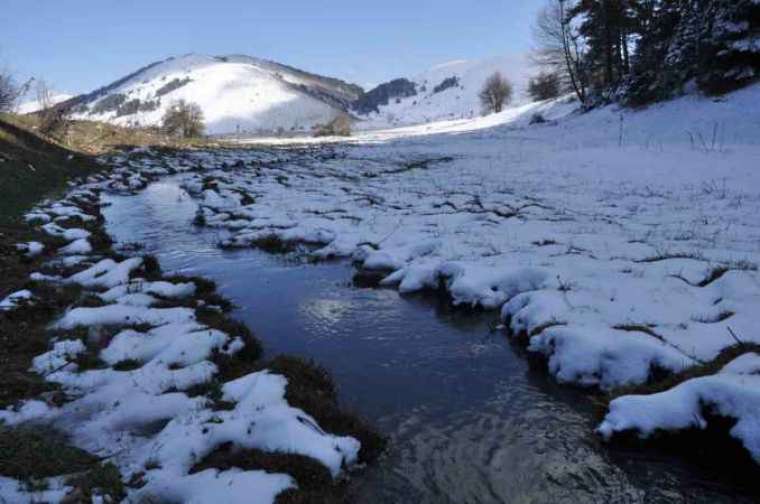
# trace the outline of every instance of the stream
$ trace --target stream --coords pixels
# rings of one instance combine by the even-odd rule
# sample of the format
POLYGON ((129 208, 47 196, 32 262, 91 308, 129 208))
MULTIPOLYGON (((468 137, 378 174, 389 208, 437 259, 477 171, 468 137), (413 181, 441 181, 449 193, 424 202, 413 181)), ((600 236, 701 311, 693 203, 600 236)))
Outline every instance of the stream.
POLYGON ((402 296, 392 289, 360 289, 351 285, 352 266, 346 262, 309 264, 291 256, 275 256, 255 250, 225 251, 216 247, 221 232, 191 225, 197 205, 179 185, 180 175, 156 182, 136 196, 104 196, 108 230, 117 242, 140 242, 145 252, 157 255, 164 270, 204 276, 217 282, 221 292, 238 306, 235 316, 245 322, 262 342, 268 356, 284 353, 311 358, 328 369, 336 381, 343 406, 366 418, 390 439, 388 451, 379 462, 354 476, 350 491, 353 500, 362 503, 524 503, 755 502, 750 494, 736 496, 737 488, 710 468, 655 449, 627 449, 605 446, 592 433, 597 418, 587 392, 557 385, 543 370, 531 367, 523 351, 508 340, 502 331, 493 331, 497 313, 463 314, 430 296, 402 296))

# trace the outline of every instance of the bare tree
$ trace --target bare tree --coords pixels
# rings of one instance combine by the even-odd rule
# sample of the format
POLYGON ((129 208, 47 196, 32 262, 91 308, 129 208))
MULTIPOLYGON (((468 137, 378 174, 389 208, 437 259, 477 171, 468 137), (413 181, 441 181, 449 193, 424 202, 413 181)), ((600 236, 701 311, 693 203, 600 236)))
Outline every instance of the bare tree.
POLYGON ((540 101, 552 99, 558 97, 561 93, 562 89, 560 76, 556 73, 549 73, 543 72, 529 80, 528 87, 528 95, 535 101, 540 101))
POLYGON ((494 112, 498 113, 502 111, 505 104, 507 104, 511 101, 513 90, 511 83, 497 71, 488 78, 479 94, 480 101, 486 113, 494 112))
POLYGON ((172 103, 164 115, 162 122, 162 128, 167 134, 183 138, 193 138, 202 136, 205 129, 204 120, 202 110, 196 103, 188 102, 184 100, 179 100, 172 103))
POLYGON ((9 112, 14 109, 19 92, 19 89, 16 85, 14 80, 10 74, 4 71, 0 70, 0 112, 9 112))
POLYGON ((53 94, 49 86, 46 81, 38 78, 36 86, 36 96, 38 109, 37 114, 39 121, 39 131, 46 134, 50 134, 61 131, 65 134, 68 124, 68 119, 69 111, 67 107, 55 103, 53 94))
POLYGON ((52 93, 49 88, 46 81, 41 79, 37 79, 36 93, 37 103, 40 110, 44 110, 49 108, 53 106, 53 98, 52 93))
POLYGON ((36 90, 37 109, 40 122, 40 130, 44 132, 50 132, 56 127, 55 123, 56 115, 53 109, 54 105, 52 93, 46 81, 42 79, 37 79, 36 90))
POLYGON ((345 113, 341 113, 325 125, 318 125, 313 128, 314 136, 351 136, 352 122, 351 117, 345 113))
POLYGON ((566 8, 567 0, 548 0, 548 4, 539 13, 534 26, 533 35, 536 46, 533 52, 533 59, 535 63, 551 73, 556 73, 561 76, 564 84, 574 92, 581 103, 585 105, 587 101, 588 75, 584 65, 584 52, 583 39, 566 15, 566 8))

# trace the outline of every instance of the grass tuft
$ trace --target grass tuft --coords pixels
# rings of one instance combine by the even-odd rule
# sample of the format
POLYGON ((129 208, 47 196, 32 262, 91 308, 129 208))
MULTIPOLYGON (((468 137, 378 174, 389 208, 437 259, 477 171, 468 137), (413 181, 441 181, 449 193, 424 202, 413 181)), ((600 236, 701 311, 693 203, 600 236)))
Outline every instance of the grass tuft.
POLYGON ((237 449, 230 443, 226 443, 215 450, 190 469, 190 474, 212 468, 227 470, 234 468, 246 470, 262 470, 272 473, 284 473, 289 474, 298 482, 299 490, 317 490, 331 486, 333 479, 328 469, 317 460, 303 455, 271 452, 266 452, 254 449, 237 449))
POLYGON ((0 475, 25 481, 67 474, 89 470, 99 462, 98 458, 80 449, 70 446, 62 435, 51 429, 40 426, 12 428, 0 427, 0 475))
POLYGON ((65 502, 121 502, 126 496, 125 487, 120 472, 116 466, 109 462, 94 467, 85 473, 69 479, 67 483, 75 488, 67 497, 65 502), (98 495, 102 499, 97 499, 98 495))
POLYGON ((285 241, 275 234, 269 234, 251 241, 251 246, 272 254, 287 254, 296 250, 297 246, 293 243, 285 241))
POLYGON ((138 369, 142 367, 142 363, 135 359, 125 359, 114 364, 111 368, 117 371, 129 371, 133 370, 138 369))

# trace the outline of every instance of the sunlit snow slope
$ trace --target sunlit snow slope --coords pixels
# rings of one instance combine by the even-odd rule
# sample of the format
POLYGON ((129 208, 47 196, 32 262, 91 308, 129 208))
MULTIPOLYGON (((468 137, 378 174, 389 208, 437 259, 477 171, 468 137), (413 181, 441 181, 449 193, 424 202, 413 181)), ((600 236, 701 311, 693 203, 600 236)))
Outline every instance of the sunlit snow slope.
POLYGON ((499 72, 512 82, 514 88, 513 103, 518 104, 525 102, 525 88, 527 64, 524 58, 515 56, 505 56, 480 60, 458 60, 435 66, 409 81, 414 84, 415 92, 412 96, 393 96, 385 103, 378 103, 374 111, 362 110, 359 115, 366 121, 361 125, 365 129, 373 129, 386 127, 428 123, 436 121, 474 118, 480 116, 482 111, 478 96, 486 79, 494 73, 499 72))
MULTIPOLYGON (((16 110, 19 114, 26 114, 39 111, 42 107, 38 98, 34 97, 26 100, 19 104, 16 110)), ((72 94, 52 92, 50 98, 50 105, 56 105, 72 98, 72 94)))
POLYGON ((269 132, 278 130, 293 131, 309 130, 314 124, 327 122, 342 111, 362 93, 361 88, 339 80, 315 75, 273 62, 245 56, 230 56, 218 57, 199 55, 189 55, 170 59, 149 65, 122 79, 91 93, 74 99, 76 118, 104 121, 122 125, 156 126, 172 102, 181 99, 197 103, 203 110, 208 134, 269 132))

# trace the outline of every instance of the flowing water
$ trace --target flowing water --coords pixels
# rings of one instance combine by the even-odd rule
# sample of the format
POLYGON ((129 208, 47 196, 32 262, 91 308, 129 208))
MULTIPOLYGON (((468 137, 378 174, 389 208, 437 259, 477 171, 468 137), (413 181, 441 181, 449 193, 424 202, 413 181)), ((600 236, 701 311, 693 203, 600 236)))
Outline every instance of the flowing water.
POLYGON ((108 196, 105 212, 109 231, 118 242, 138 242, 158 257, 164 270, 205 276, 216 281, 222 293, 239 305, 236 316, 247 323, 263 343, 268 354, 286 353, 309 357, 328 368, 336 380, 343 405, 365 417, 390 438, 388 453, 378 463, 354 477, 352 492, 361 503, 463 503, 754 502, 746 491, 741 497, 725 478, 716 478, 713 470, 655 450, 624 450, 603 445, 593 434, 595 416, 587 393, 554 384, 542 370, 531 369, 525 356, 500 332, 491 330, 497 314, 462 314, 429 297, 405 297, 392 290, 359 289, 351 286, 352 266, 343 262, 314 265, 253 250, 226 252, 216 247, 219 236, 215 231, 191 226, 197 205, 179 186, 177 177, 154 183, 137 196, 108 196))

